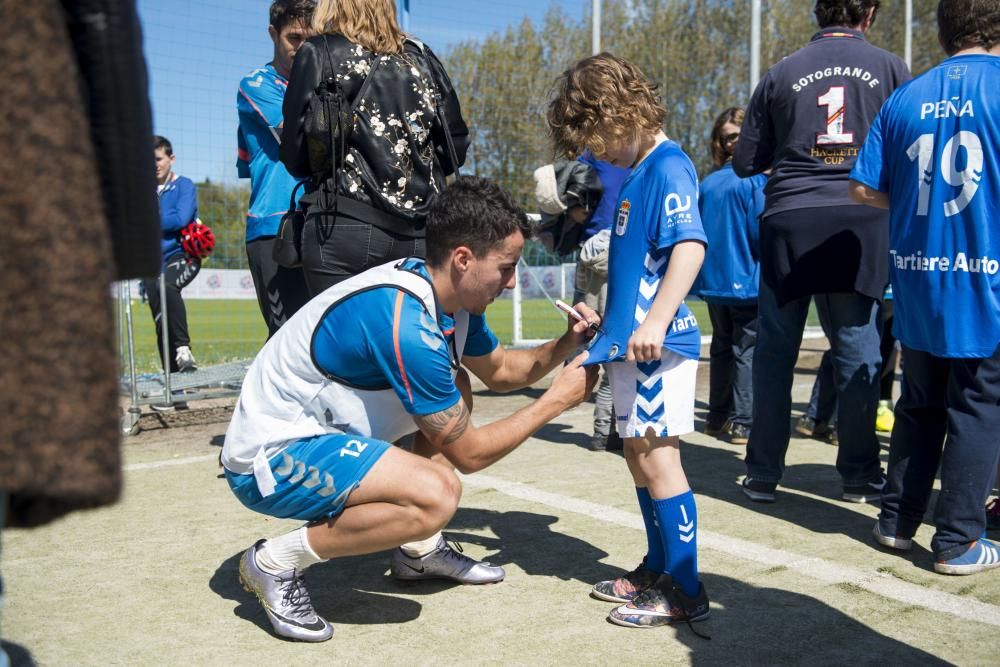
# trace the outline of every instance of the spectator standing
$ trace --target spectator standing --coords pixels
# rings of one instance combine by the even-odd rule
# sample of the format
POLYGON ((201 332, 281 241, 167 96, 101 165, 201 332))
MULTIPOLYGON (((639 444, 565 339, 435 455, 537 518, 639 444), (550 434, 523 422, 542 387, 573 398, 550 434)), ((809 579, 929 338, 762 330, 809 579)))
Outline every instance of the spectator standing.
POLYGON ((894 301, 891 283, 886 290, 883 302, 883 322, 880 349, 882 364, 879 381, 879 401, 876 414, 876 431, 889 433, 893 430, 895 421, 894 414, 893 391, 898 363, 899 353, 899 346, 892 331, 894 320, 894 301))
MULTIPOLYGON (((540 230, 552 229, 551 244, 545 241, 548 231, 540 231, 539 236, 544 245, 560 255, 577 250, 573 303, 583 302, 599 313, 604 313, 607 291, 608 256, 611 223, 621 186, 630 171, 596 159, 588 151, 575 160, 561 160, 535 170, 536 196, 542 216, 540 230)), ((622 450, 621 439, 611 427, 613 416, 611 389, 605 372, 602 376, 596 393, 592 435, 590 450, 622 450)))
POLYGON ((706 301, 713 329, 710 350, 709 408, 703 431, 709 435, 726 434, 733 444, 746 444, 753 421, 752 369, 757 333, 757 300, 759 276, 759 218, 764 206, 763 188, 768 178, 762 173, 743 180, 736 175, 731 164, 733 152, 738 142, 744 115, 744 109, 734 107, 725 110, 716 118, 710 138, 711 154, 716 170, 702 181, 699 190, 699 209, 710 248, 691 292, 706 301))
POLYGON ((822 354, 810 394, 810 399, 805 412, 797 421, 794 428, 796 432, 804 436, 828 442, 832 444, 838 444, 836 428, 837 400, 832 368, 831 354, 828 348, 822 354))
POLYGON ((983 504, 991 488, 1000 450, 1000 261, 997 221, 1000 209, 1000 101, 994 88, 1000 79, 1000 5, 994 0, 941 0, 937 10, 939 41, 950 57, 898 91, 882 106, 851 175, 851 193, 856 201, 890 209, 890 269, 895 301, 895 334, 902 344, 903 381, 891 440, 887 481, 874 534, 879 545, 902 551, 908 550, 925 513, 939 466, 941 485, 934 513, 935 533, 931 543, 936 573, 962 575, 1000 567, 1000 549, 983 537, 987 519, 983 504))
POLYGON ((282 106, 294 57, 299 47, 311 34, 310 21, 316 0, 276 0, 270 5, 268 33, 273 43, 273 58, 264 67, 254 70, 240 81, 237 97, 239 124, 237 137, 238 149, 237 167, 240 178, 249 178, 252 183, 246 225, 246 252, 259 306, 268 329, 268 337, 273 336, 277 329, 309 299, 302 268, 281 267, 273 258, 275 239, 281 217, 289 207, 297 181, 280 162, 279 153, 283 125, 282 106))
POLYGON ((154 139, 154 155, 162 235, 161 244, 162 258, 161 278, 165 282, 168 347, 167 356, 164 360, 161 319, 163 312, 158 278, 145 278, 144 288, 153 318, 157 337, 158 353, 164 366, 173 373, 196 371, 196 362, 192 352, 185 305, 180 292, 200 273, 201 259, 184 253, 179 237, 181 230, 197 218, 197 194, 195 184, 189 179, 173 172, 176 159, 171 143, 164 137, 157 135, 154 139))
POLYGON ((320 0, 311 20, 316 36, 303 44, 296 55, 283 107, 285 127, 280 157, 292 175, 309 180, 302 202, 307 211, 302 240, 302 263, 311 296, 347 278, 388 260, 425 255, 425 218, 434 196, 444 188, 446 178, 463 164, 469 140, 456 93, 441 63, 428 47, 406 36, 397 24, 395 0, 320 0), (348 126, 331 147, 326 129, 311 137, 306 122, 319 83, 335 79, 337 95, 342 95, 342 113, 351 108, 348 126))
MULTIPOLYGON (((576 264, 573 303, 583 302, 601 314, 605 312, 607 292, 607 268, 611 229, 621 187, 631 171, 596 158, 587 150, 578 160, 595 168, 603 189, 601 197, 592 213, 581 221, 579 212, 570 212, 583 227, 580 242, 580 254, 576 264)), ((612 392, 606 369, 601 376, 595 396, 595 405, 591 449, 622 450, 621 439, 613 425, 612 392)))
POLYGON ((865 34, 876 18, 879 0, 817 0, 814 10, 820 28, 808 45, 773 66, 762 79, 751 99, 733 161, 734 171, 743 178, 772 169, 765 191, 766 201, 760 229, 761 272, 758 335, 753 376, 754 426, 748 442, 743 490, 752 501, 775 502, 775 489, 782 477, 790 434, 791 392, 794 370, 811 296, 830 342, 839 413, 837 469, 843 481, 842 500, 861 503, 878 496, 884 481, 874 428, 880 367, 880 301, 887 283, 887 215, 852 203, 847 193, 847 178, 872 119, 892 91, 910 78, 903 60, 866 42, 865 34))

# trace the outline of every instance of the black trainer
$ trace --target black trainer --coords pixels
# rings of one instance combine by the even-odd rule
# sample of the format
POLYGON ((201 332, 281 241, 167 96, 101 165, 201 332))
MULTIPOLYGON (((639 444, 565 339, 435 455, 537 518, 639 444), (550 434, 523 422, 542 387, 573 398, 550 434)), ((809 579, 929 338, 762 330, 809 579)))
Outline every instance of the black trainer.
POLYGON ((724 420, 720 422, 709 421, 707 418, 703 425, 703 431, 706 436, 717 437, 724 434, 729 424, 729 420, 724 420))
POLYGON ((866 503, 878 500, 880 499, 882 490, 885 484, 885 478, 883 474, 878 480, 856 485, 843 485, 842 501, 856 503, 866 503))
POLYGON ((728 427, 729 443, 737 445, 747 445, 750 433, 750 429, 747 425, 732 423, 728 427))
POLYGON ((611 451, 615 452, 619 451, 623 451, 624 445, 622 437, 617 432, 613 427, 606 441, 605 448, 606 451, 611 451))
POLYGON ((745 495, 751 500, 755 502, 762 502, 771 503, 775 502, 775 491, 777 484, 769 482, 764 482, 754 479, 748 474, 741 482, 741 487, 745 495))

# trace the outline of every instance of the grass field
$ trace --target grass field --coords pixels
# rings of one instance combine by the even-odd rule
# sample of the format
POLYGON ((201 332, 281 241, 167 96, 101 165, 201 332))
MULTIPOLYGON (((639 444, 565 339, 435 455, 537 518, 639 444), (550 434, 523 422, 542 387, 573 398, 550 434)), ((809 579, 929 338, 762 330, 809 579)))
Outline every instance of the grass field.
MULTIPOLYGON (((263 344, 267 333, 256 302, 251 300, 190 300, 186 301, 192 349, 200 366, 208 366, 235 360, 252 358, 263 344)), ((544 299, 523 301, 523 316, 522 335, 526 338, 539 338, 546 339, 558 336, 565 330, 565 317, 544 299)), ((148 306, 136 300, 133 304, 133 314, 137 368, 140 373, 156 372, 160 369, 155 352, 156 339, 148 306)), ((509 345, 512 339, 513 324, 511 299, 501 299, 491 305, 486 313, 490 326, 502 343, 509 345)), ((703 335, 711 335, 711 327, 705 302, 689 299, 688 304, 698 321, 703 335)), ((808 320, 808 325, 818 325, 818 319, 813 308, 808 320)))

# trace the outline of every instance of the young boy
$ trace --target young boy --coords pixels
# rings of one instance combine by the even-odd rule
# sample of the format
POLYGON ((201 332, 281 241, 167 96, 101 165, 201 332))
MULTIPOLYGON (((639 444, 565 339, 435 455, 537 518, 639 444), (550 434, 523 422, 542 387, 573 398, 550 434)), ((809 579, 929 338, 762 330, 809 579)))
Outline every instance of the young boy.
POLYGON ((580 61, 558 79, 546 118, 557 151, 575 155, 585 150, 614 165, 633 169, 621 189, 611 237, 607 301, 602 334, 593 341, 587 363, 606 363, 612 387, 617 431, 623 437, 626 462, 632 475, 646 527, 648 551, 640 566, 616 579, 595 584, 592 596, 621 604, 608 615, 611 622, 632 627, 658 627, 680 620, 701 621, 709 616, 709 600, 697 574, 696 505, 681 464, 678 436, 693 431, 694 393, 700 338, 697 322, 683 302, 703 262, 706 240, 697 206, 698 191, 696 171, 686 154, 661 131, 666 111, 658 99, 657 88, 629 61, 605 53, 580 61))

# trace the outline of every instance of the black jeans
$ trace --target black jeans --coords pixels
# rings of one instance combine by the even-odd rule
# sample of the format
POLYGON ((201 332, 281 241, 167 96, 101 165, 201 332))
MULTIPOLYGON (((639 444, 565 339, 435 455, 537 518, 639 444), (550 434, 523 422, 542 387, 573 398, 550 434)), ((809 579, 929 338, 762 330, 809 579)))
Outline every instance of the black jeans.
POLYGON ((713 426, 720 426, 727 420, 751 428, 753 420, 752 366, 757 337, 758 305, 728 305, 708 303, 708 310, 713 329, 710 351, 709 413, 706 421, 713 426))
POLYGON ((273 259, 274 236, 256 238, 246 243, 246 248, 249 267, 254 284, 260 309, 268 328, 268 338, 274 335, 278 329, 300 308, 309 300, 309 294, 302 268, 291 269, 278 265, 273 259))
POLYGON ((185 305, 180 291, 195 279, 200 270, 201 261, 181 253, 168 258, 164 266, 162 275, 166 285, 166 306, 168 334, 169 359, 162 359, 163 349, 161 317, 160 289, 157 278, 144 279, 144 288, 153 317, 157 339, 157 350, 164 368, 169 367, 171 372, 177 372, 176 351, 178 347, 190 345, 185 305))
POLYGON ((895 424, 892 432, 886 485, 881 500, 880 528, 883 534, 909 538, 915 533, 926 511, 936 473, 940 464, 941 491, 934 512, 935 533, 931 545, 936 558, 946 560, 963 553, 967 545, 982 536, 986 526, 984 503, 991 488, 1000 450, 1000 349, 988 358, 943 358, 904 347, 902 351, 903 380, 901 394, 895 406, 895 424))
POLYGON ((880 352, 882 359, 882 366, 880 378, 880 400, 892 401, 893 385, 895 380, 899 354, 898 351, 897 340, 892 333, 892 328, 894 320, 894 308, 892 299, 886 299, 883 303, 883 320, 882 335, 880 345, 880 352))
POLYGON ((414 256, 425 257, 425 240, 390 233, 363 221, 339 216, 331 220, 329 216, 307 217, 303 231, 302 245, 303 269, 310 296, 314 296, 344 280, 371 268, 393 260, 414 256))

